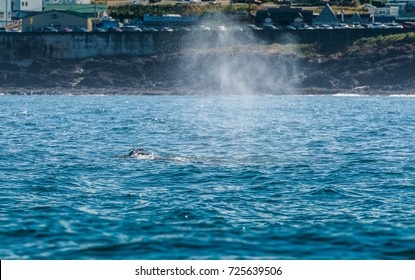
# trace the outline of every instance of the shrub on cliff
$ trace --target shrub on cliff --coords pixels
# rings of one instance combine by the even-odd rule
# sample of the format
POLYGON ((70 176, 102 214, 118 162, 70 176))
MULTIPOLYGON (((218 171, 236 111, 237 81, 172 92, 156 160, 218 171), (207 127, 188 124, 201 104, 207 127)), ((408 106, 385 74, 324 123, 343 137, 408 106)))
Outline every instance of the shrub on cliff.
POLYGON ((215 7, 196 5, 122 5, 118 6, 109 6, 109 12, 110 16, 123 20, 123 19, 142 18, 144 14, 148 14, 154 16, 160 16, 164 14, 179 14, 185 16, 196 14, 200 14, 208 10, 215 9, 219 9, 222 7, 215 7))
POLYGON ((392 35, 363 38, 353 43, 347 50, 347 54, 351 55, 359 53, 362 54, 373 54, 383 52, 388 49, 400 45, 404 45, 415 50, 415 35, 414 31, 409 33, 403 33, 392 35))
MULTIPOLYGON (((228 5, 197 5, 177 4, 175 5, 129 5, 109 6, 109 15, 120 20, 138 18, 142 18, 144 14, 148 14, 154 16, 160 16, 166 14, 179 14, 183 16, 187 16, 195 14, 202 14, 205 12, 212 12, 216 11, 226 13, 230 13, 231 11, 248 10, 248 4, 234 4, 232 8, 228 5)), ((258 8, 256 7, 251 7, 251 10, 258 8)))

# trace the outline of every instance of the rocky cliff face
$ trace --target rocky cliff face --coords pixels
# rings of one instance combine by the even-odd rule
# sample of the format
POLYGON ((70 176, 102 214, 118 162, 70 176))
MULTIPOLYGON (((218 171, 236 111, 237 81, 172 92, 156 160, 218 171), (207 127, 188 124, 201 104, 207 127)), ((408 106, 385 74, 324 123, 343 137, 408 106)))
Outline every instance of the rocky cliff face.
POLYGON ((302 80, 302 87, 317 86, 328 89, 333 88, 353 89, 386 92, 390 91, 415 93, 415 33, 406 35, 397 35, 381 38, 359 40, 342 52, 327 55, 321 59, 321 63, 317 65, 309 76, 302 80))
POLYGON ((139 57, 125 56, 93 58, 77 60, 36 59, 28 62, 3 63, 0 67, 0 91, 8 93, 15 93, 31 91, 40 92, 100 93, 137 94, 203 94, 227 92, 237 94, 262 93, 266 94, 313 93, 326 93, 340 91, 361 91, 370 93, 389 92, 415 93, 415 35, 410 33, 382 38, 364 39, 357 42, 340 52, 318 52, 310 45, 306 51, 299 49, 287 50, 288 46, 282 46, 277 51, 275 45, 258 47, 252 46, 205 50, 201 51, 196 50, 170 54, 139 57))

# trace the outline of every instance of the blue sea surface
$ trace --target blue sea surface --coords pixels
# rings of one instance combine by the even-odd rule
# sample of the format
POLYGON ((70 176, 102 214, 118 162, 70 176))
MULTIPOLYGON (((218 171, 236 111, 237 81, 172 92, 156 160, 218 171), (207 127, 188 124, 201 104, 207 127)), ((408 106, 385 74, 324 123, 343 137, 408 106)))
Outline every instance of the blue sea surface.
POLYGON ((415 259, 415 98, 407 96, 66 96, 0 96, 0 259, 415 259), (143 148, 155 156, 146 158, 122 157, 134 148, 143 148))

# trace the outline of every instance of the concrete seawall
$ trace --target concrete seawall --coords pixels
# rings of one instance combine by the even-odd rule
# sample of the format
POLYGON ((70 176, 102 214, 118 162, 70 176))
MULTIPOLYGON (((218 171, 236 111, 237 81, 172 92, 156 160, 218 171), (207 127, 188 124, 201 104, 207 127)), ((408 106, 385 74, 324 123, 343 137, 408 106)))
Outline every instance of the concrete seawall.
POLYGON ((141 56, 165 53, 193 48, 207 48, 223 46, 233 46, 247 44, 297 43, 316 43, 328 47, 337 47, 346 45, 361 38, 409 32, 412 29, 361 29, 359 30, 308 30, 286 31, 219 31, 163 32, 121 33, 0 33, 0 63, 8 63, 19 62, 41 58, 72 59, 78 59, 101 56, 115 56, 124 55, 141 56))

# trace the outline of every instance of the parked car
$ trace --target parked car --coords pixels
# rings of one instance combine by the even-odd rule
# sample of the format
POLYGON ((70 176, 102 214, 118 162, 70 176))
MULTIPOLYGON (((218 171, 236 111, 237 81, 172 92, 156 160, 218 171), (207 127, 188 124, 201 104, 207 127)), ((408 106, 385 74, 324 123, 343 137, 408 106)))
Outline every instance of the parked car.
POLYGON ((248 16, 248 12, 244 11, 237 11, 235 14, 236 17, 247 17, 248 16))
POLYGON ((323 24, 321 25, 315 26, 315 29, 324 29, 329 30, 333 29, 333 27, 327 24, 323 24))
POLYGON ((289 30, 314 30, 314 28, 313 27, 306 24, 303 24, 296 27, 294 26, 288 26, 284 29, 289 30), (292 29, 293 28, 295 29, 292 29))
POLYGON ((224 31, 228 30, 227 29, 224 25, 220 25, 215 27, 214 26, 213 30, 224 31))
POLYGON ((87 29, 84 27, 74 27, 73 31, 76 32, 89 32, 88 29, 87 29))
POLYGON ((403 24, 403 28, 415 28, 415 22, 404 22, 403 24))
POLYGON ((345 23, 339 23, 333 27, 335 28, 333 29, 350 29, 351 27, 345 23))
POLYGON ((112 27, 108 27, 106 31, 112 33, 124 32, 118 27, 114 27, 116 26, 112 27))
POLYGON ((403 27, 403 26, 397 23, 393 22, 392 23, 388 23, 386 24, 386 28, 391 29, 402 29, 403 27))
POLYGON ((210 31, 211 29, 210 27, 202 25, 198 26, 197 26, 193 28, 193 30, 198 31, 210 31))
POLYGON ((286 30, 297 30, 294 26, 290 25, 286 26, 283 28, 286 30))
POLYGON ((63 29, 62 32, 73 32, 73 29, 68 27, 67 27, 63 29))
POLYGON ((159 30, 161 31, 166 32, 173 32, 174 30, 170 27, 163 27, 159 30))
POLYGON ((143 31, 148 32, 158 32, 158 30, 156 28, 152 27, 145 27, 144 26, 143 31))
POLYGON ((384 24, 379 22, 375 22, 371 24, 368 27, 372 29, 384 29, 388 27, 384 24))
POLYGON ((107 31, 103 28, 99 27, 92 30, 94 32, 105 32, 107 31))
POLYGON ((275 26, 276 25, 270 24, 264 24, 263 26, 263 30, 278 30, 280 29, 275 26))
POLYGON ((42 32, 50 33, 54 33, 59 31, 55 28, 50 26, 43 28, 42 32))
POLYGON ((253 24, 249 24, 248 27, 252 30, 261 30, 263 29, 253 24))
POLYGON ((139 27, 132 25, 126 25, 121 28, 123 32, 142 32, 142 28, 141 30, 139 27))
POLYGON ((175 30, 180 31, 191 31, 191 28, 189 27, 183 26, 185 27, 179 27, 175 30))
POLYGON ((245 30, 243 26, 237 25, 232 25, 230 27, 229 25, 226 29, 228 30, 235 31, 243 31, 245 30))
POLYGON ((357 29, 365 29, 365 27, 360 24, 354 24, 350 26, 352 27, 350 28, 357 29))

